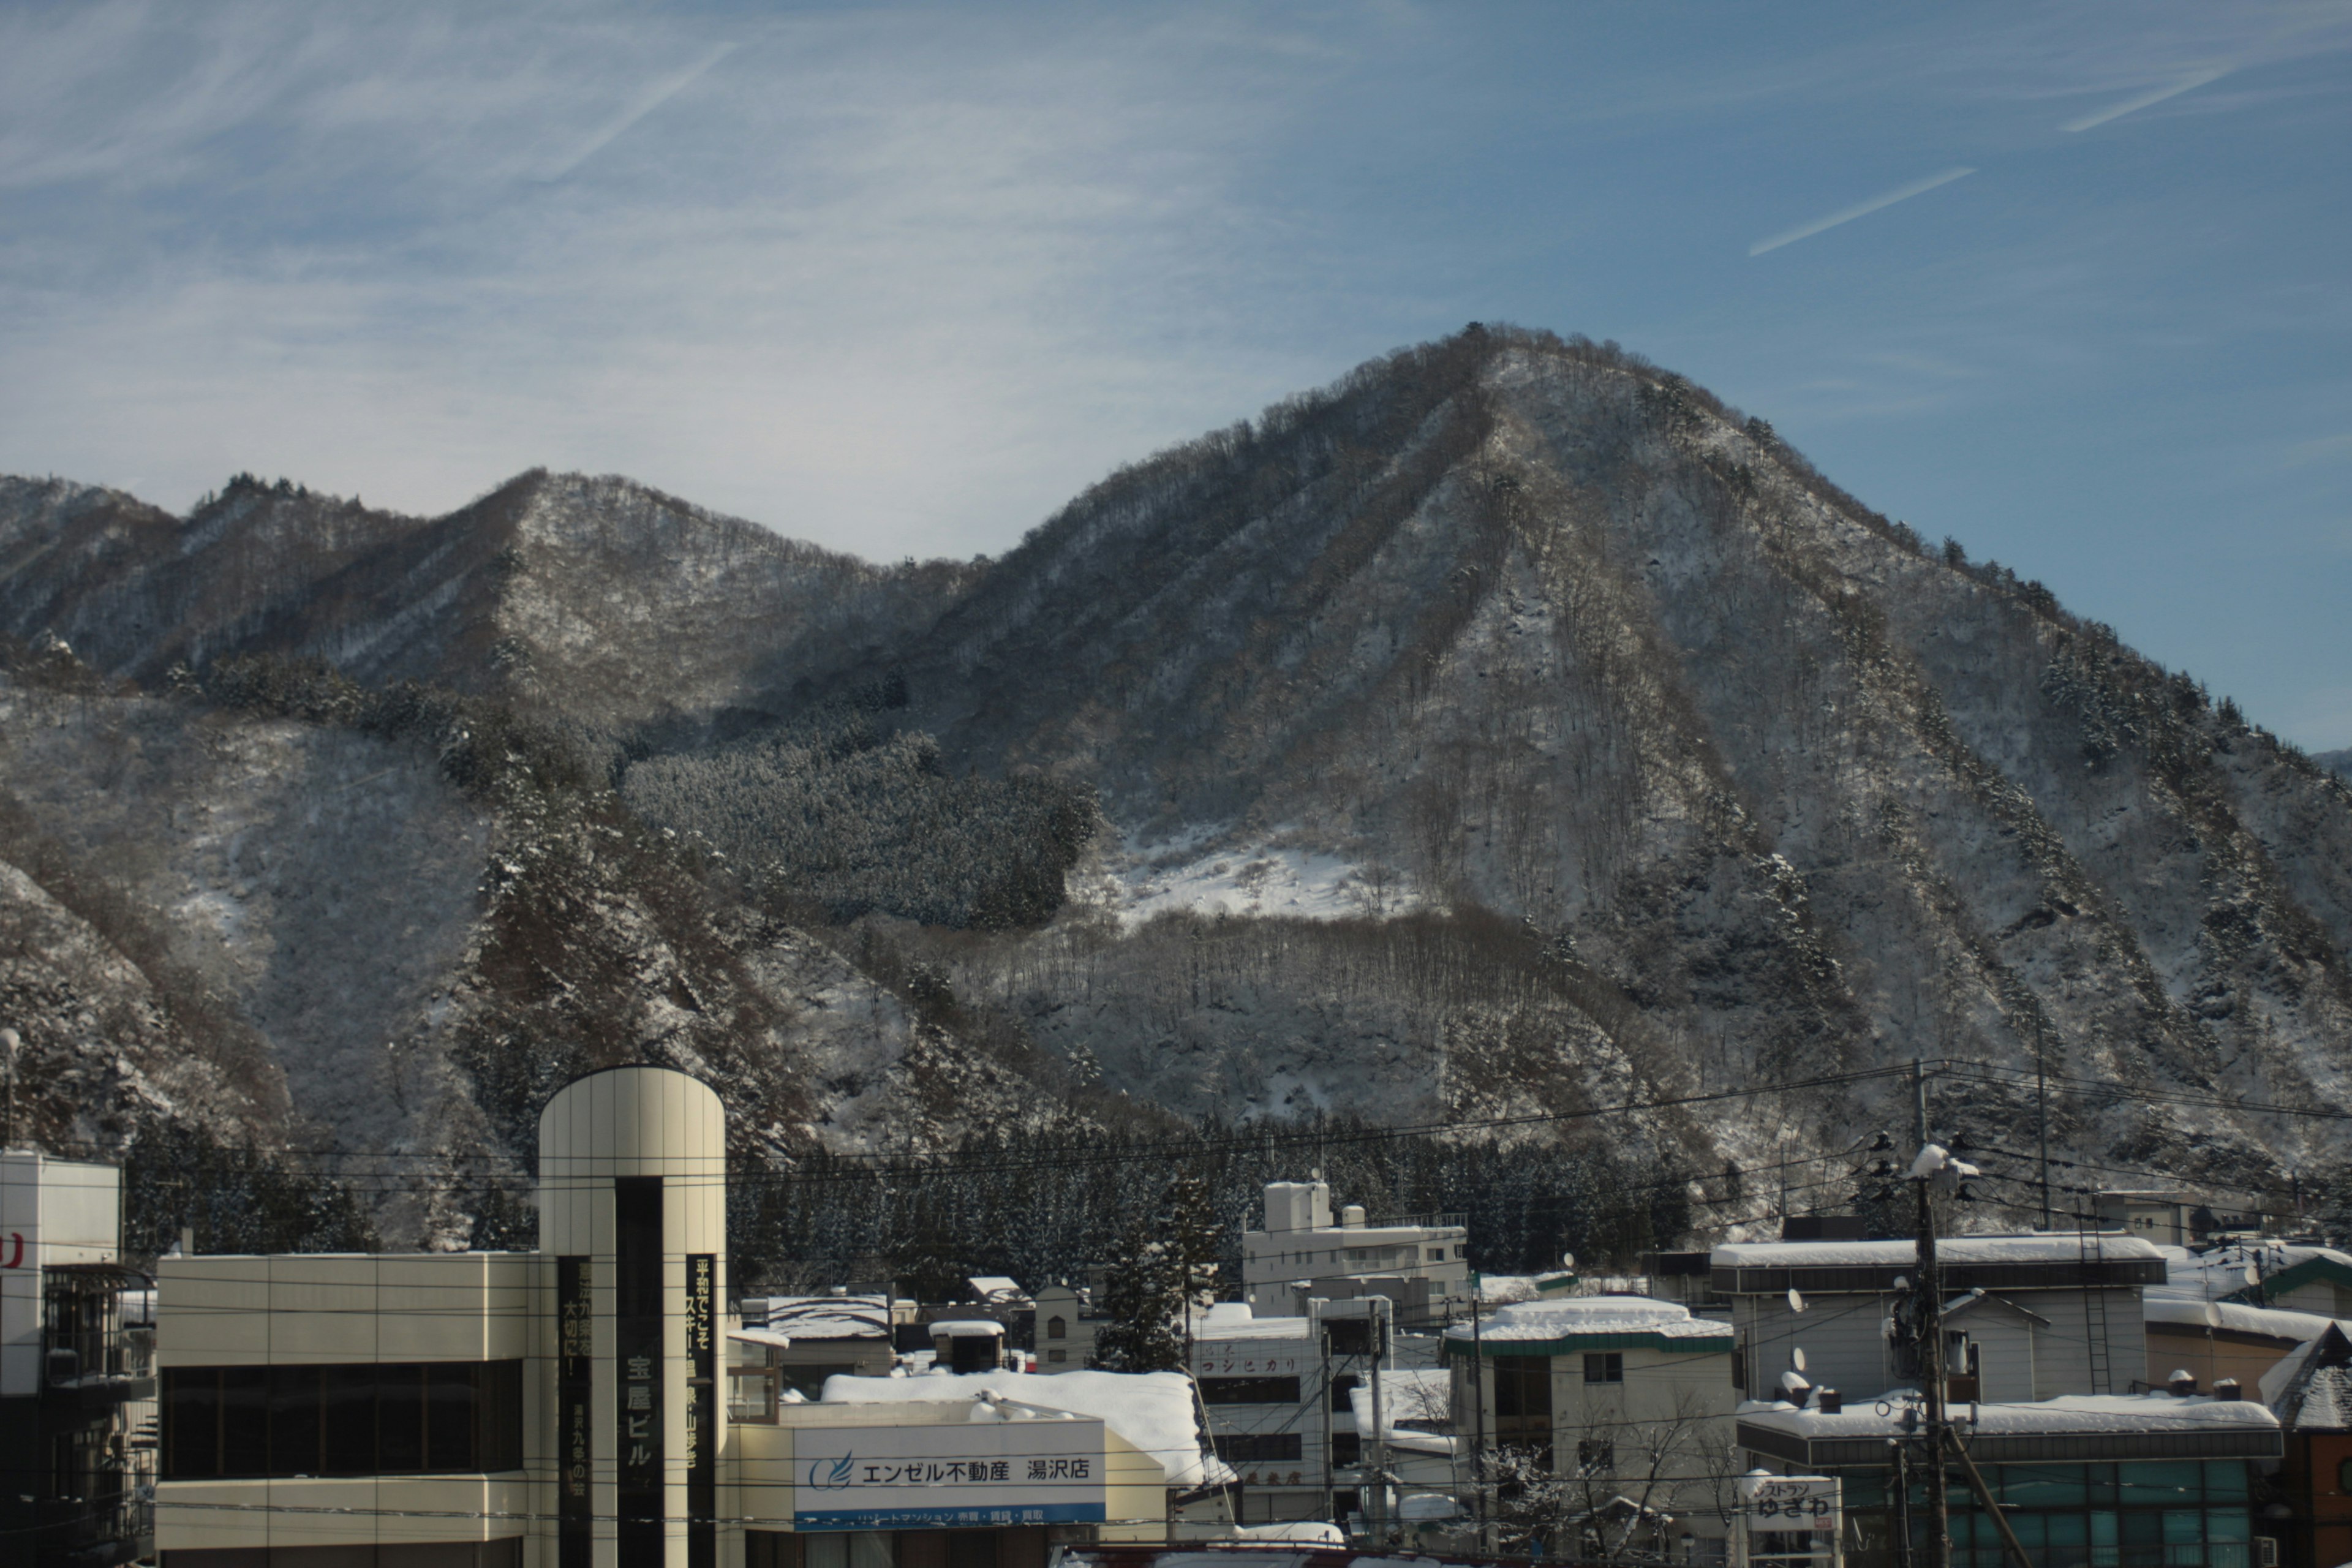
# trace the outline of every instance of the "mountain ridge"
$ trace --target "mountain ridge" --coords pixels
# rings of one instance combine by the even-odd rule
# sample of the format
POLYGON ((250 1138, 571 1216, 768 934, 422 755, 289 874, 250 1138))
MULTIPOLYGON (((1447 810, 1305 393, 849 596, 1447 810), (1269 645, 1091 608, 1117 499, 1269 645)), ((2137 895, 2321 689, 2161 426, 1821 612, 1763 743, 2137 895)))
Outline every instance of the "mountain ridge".
MULTIPOLYGON (((478 1127, 446 1166, 497 1155, 503 1124, 580 1048, 730 1061, 767 1150, 950 1140, 999 1119, 1119 1116, 1128 1103, 1244 1119, 1329 1110, 1412 1121, 1568 1111, 1738 1084, 1801 1083, 1920 1057, 1969 1058, 2003 1081, 1946 1100, 1981 1136, 2029 1149, 2034 1068, 2053 1070, 2053 1143, 2074 1158, 2265 1188, 2331 1157, 2308 1122, 2228 1107, 2340 1105, 2352 1077, 2352 788, 2027 582, 1872 512, 1752 420, 1614 345, 1475 326, 1106 478, 996 560, 877 566, 796 543, 622 479, 526 472, 445 519, 409 519, 244 479, 182 521, 108 491, 0 479, 0 631, 83 668, 93 691, 131 679, 182 698, 106 696, 84 739, 11 742, 0 766, 98 779, 147 724, 158 753, 363 707, 317 684, 258 710, 222 706, 238 659, 329 662, 369 690, 416 682, 540 726, 584 764, 579 784, 475 795, 488 875, 431 919, 446 1023, 410 1030, 447 1124, 478 1127), (712 859, 726 749, 802 734, 789 767, 824 772, 900 733, 916 742, 874 779, 881 845, 934 774, 1058 780, 1099 793, 1098 827, 1020 874, 1067 896, 1045 923, 921 928, 882 909, 839 926, 792 899, 797 869, 712 859), (492 976, 508 865, 562 865, 527 902, 530 964, 492 976)), ((1794 1094, 1762 1119, 1728 1110, 1652 1120, 1638 1134, 1749 1168, 1829 1152, 1898 1098, 1887 1086, 1794 1094)), ((96 865, 186 858, 169 829, 75 824, 61 784, 33 814, 96 865)), ((24 676, 0 696, 47 721, 72 702, 24 676)), ((866 810, 814 784, 797 811, 866 810)), ((236 970, 235 937, 203 962, 236 970)))

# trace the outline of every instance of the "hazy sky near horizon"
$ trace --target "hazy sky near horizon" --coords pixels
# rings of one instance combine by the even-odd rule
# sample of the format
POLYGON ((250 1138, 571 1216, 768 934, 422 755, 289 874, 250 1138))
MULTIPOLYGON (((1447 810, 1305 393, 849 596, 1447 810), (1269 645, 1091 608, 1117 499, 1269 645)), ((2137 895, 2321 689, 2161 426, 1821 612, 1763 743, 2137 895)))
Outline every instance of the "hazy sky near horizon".
POLYGON ((1761 417, 1865 502, 2047 582, 2066 603, 2315 750, 2352 741, 2352 3, 1890 6, 1447 5, 858 6, 216 4, 0 5, 0 468, 115 484, 178 510, 240 468, 418 512, 446 510, 529 465, 620 472, 794 535, 872 556, 997 552, 1110 468, 1476 318, 1619 340, 1761 417))

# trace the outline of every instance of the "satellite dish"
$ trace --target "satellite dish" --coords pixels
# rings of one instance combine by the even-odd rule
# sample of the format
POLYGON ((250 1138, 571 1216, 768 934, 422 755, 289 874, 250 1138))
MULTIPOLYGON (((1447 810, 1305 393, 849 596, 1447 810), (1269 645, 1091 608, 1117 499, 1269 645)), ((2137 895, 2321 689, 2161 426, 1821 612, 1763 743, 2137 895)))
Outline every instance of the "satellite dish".
POLYGON ((1807 1370, 1807 1362, 1805 1354, 1801 1347, 1796 1347, 1791 1350, 1790 1355, 1791 1364, 1795 1370, 1801 1373, 1807 1370))
POLYGON ((1787 1292, 1788 1304, 1792 1312, 1802 1312, 1805 1309, 1805 1302, 1800 1291, 1792 1286, 1787 1292))
POLYGON ((2204 1307, 2204 1319, 2209 1327, 2221 1327, 2224 1319, 2218 1305, 2209 1301, 2204 1307))
POLYGON ((1564 1252, 1561 1256, 1561 1265, 1563 1269, 1572 1271, 1576 1266, 1576 1259, 1573 1252, 1564 1252))
POLYGON ((2250 1286, 2258 1286, 2262 1280, 2258 1266, 2250 1261, 2246 1266, 2243 1272, 2246 1283, 2250 1286))

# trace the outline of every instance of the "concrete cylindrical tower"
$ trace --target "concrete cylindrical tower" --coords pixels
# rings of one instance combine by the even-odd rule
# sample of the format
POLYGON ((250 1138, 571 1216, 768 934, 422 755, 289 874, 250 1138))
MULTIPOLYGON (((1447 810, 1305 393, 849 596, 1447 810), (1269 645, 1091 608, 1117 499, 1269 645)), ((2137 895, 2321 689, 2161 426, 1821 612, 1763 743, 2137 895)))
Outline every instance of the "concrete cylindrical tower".
POLYGON ((535 1556, 551 1568, 715 1568, 719 1560, 716 1486, 724 1433, 726 1258, 725 1112, 716 1093, 687 1074, 661 1067, 627 1066, 592 1072, 558 1090, 541 1112, 539 1143, 540 1247, 552 1271, 554 1418, 548 1452, 558 1501, 553 1552, 535 1556))

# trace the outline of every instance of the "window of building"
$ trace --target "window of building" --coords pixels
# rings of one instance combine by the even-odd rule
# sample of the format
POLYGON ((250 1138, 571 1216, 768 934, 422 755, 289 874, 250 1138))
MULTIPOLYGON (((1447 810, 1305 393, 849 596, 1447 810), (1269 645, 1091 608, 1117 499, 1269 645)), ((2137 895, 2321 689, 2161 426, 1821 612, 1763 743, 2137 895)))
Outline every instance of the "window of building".
POLYGON ((1056 1315, 1047 1319, 1046 1329, 1046 1338, 1053 1340, 1062 1340, 1067 1338, 1067 1323, 1064 1318, 1056 1315))
POLYGON ((1426 1249, 1426 1261, 1433 1262, 1443 1262, 1445 1258, 1445 1249, 1442 1247, 1433 1247, 1426 1249))
POLYGON ((1045 1358, 1049 1363, 1066 1363, 1067 1354, 1066 1349, 1060 1347, 1048 1348, 1045 1358))
POLYGON ((1347 1414, 1352 1411, 1351 1392, 1361 1384, 1362 1379, 1356 1374, 1349 1373, 1333 1377, 1330 1385, 1330 1409, 1336 1413, 1347 1414))
POLYGON ((1550 1364, 1548 1357, 1496 1357, 1493 1363, 1497 1439, 1505 1444, 1549 1446, 1551 1435, 1552 1411, 1550 1364))
POLYGON ((729 1368, 729 1419, 735 1424, 776 1425, 781 1418, 781 1379, 777 1369, 761 1366, 739 1366, 729 1368))
POLYGON ((1622 1384, 1623 1380, 1623 1353, 1613 1352, 1588 1352, 1583 1356, 1584 1378, 1587 1384, 1622 1384))
POLYGON ((1297 1376, 1213 1376, 1199 1378, 1198 1386, 1202 1400, 1208 1405, 1279 1404, 1295 1405, 1300 1402, 1300 1382, 1297 1376))
POLYGON ((1230 1465, 1255 1465, 1298 1462, 1302 1457, 1302 1436, 1296 1432, 1213 1435, 1212 1441, 1217 1457, 1230 1465))
POLYGON ((520 1361, 477 1363, 164 1369, 162 1376, 163 1475, 165 1479, 499 1471, 520 1468, 522 1381, 520 1361))
POLYGON ((1333 1433, 1330 1439, 1332 1465, 1336 1467, 1352 1467, 1361 1463, 1361 1438, 1357 1433, 1333 1433))

